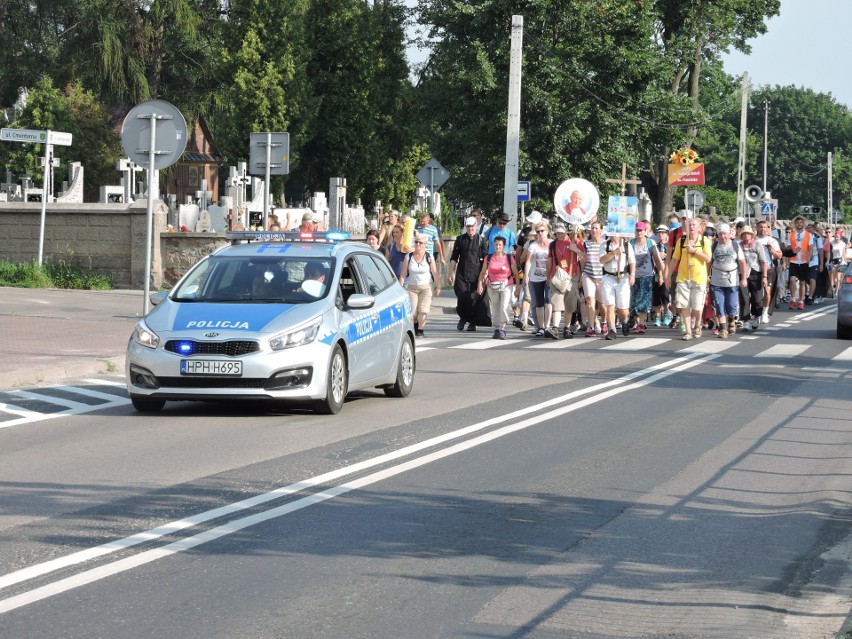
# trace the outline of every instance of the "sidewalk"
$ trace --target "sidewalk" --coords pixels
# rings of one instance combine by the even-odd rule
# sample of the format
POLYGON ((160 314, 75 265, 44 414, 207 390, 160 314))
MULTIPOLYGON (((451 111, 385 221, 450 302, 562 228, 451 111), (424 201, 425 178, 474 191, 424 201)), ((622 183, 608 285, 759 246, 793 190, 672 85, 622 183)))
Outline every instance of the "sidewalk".
MULTIPOLYGON (((0 287, 0 390, 42 383, 57 383, 65 379, 112 372, 123 373, 126 346, 136 321, 143 313, 143 292, 130 290, 94 291, 48 289, 31 289, 0 287)), ((433 300, 432 314, 454 313, 456 301, 451 287, 433 300)))

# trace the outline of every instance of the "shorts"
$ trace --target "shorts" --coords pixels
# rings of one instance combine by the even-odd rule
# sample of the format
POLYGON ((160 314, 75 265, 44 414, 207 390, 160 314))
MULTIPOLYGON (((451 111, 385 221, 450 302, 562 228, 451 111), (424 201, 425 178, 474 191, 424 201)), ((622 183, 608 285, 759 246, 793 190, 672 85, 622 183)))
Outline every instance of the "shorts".
POLYGON ((721 316, 733 317, 738 315, 738 304, 739 294, 737 286, 731 287, 711 286, 711 293, 714 309, 718 317, 721 316))
POLYGON ((807 280, 811 279, 810 274, 810 266, 807 264, 800 264, 791 262, 789 265, 789 277, 798 279, 799 280, 807 280))
POLYGON ((581 279, 585 298, 600 299, 601 288, 601 280, 597 280, 588 275, 583 272, 581 279))
POLYGON ((427 314, 430 312, 433 293, 431 283, 427 284, 417 285, 409 284, 407 287, 412 306, 413 312, 418 315, 421 314, 427 314))
POLYGON ((615 276, 604 274, 602 281, 602 297, 604 306, 614 306, 620 310, 627 310, 630 306, 630 297, 631 289, 629 275, 624 275, 617 279, 615 276))
POLYGON ((699 311, 703 310, 706 298, 706 284, 699 284, 695 282, 684 282, 676 283, 676 293, 675 297, 677 308, 684 310, 699 311))
POLYGON ((560 312, 567 311, 573 313, 580 295, 579 284, 579 277, 573 276, 571 285, 564 293, 560 293, 551 287, 551 302, 553 307, 553 311, 560 312))

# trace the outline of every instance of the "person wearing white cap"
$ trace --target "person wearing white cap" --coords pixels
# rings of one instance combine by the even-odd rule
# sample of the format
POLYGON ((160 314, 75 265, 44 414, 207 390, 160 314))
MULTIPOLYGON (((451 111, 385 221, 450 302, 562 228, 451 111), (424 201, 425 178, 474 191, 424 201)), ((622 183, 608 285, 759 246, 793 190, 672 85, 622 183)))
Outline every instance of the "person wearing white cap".
POLYGON ((457 330, 462 331, 467 324, 469 332, 476 331, 477 324, 485 326, 490 324, 488 306, 483 295, 477 293, 477 281, 488 250, 488 241, 477 233, 478 221, 473 215, 465 219, 465 232, 456 238, 448 267, 447 282, 454 290, 457 301, 456 311, 459 317, 457 330))
POLYGON ((744 319, 743 327, 746 332, 752 330, 752 324, 756 330, 760 322, 763 311, 763 293, 764 287, 768 282, 768 263, 766 251, 764 246, 755 242, 755 233, 751 226, 746 225, 741 230, 739 236, 739 243, 746 261, 747 287, 748 297, 740 310, 741 315, 744 319))

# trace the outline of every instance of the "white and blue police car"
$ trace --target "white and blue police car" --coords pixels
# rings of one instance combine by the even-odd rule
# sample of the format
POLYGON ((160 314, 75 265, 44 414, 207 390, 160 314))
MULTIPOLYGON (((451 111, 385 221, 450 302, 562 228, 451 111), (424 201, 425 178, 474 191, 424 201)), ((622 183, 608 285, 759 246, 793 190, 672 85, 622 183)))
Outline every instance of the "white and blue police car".
POLYGON ((218 249, 194 265, 170 292, 152 295, 153 309, 137 323, 128 344, 125 373, 132 405, 139 411, 158 411, 171 400, 268 400, 310 402, 319 413, 338 414, 349 391, 378 387, 391 397, 408 397, 413 387, 415 368, 414 331, 410 299, 383 256, 362 243, 350 241, 345 233, 290 233, 248 232, 227 234, 231 243, 218 249))

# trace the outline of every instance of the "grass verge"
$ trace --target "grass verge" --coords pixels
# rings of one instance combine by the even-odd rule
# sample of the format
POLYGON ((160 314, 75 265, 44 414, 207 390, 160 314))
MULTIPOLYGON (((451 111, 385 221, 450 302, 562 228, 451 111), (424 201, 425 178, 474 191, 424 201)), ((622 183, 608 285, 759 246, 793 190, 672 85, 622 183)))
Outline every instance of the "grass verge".
POLYGON ((35 262, 16 264, 0 260, 0 286, 5 286, 27 288, 50 288, 100 290, 107 290, 112 289, 112 283, 109 277, 101 274, 89 272, 62 262, 39 265, 35 262))

